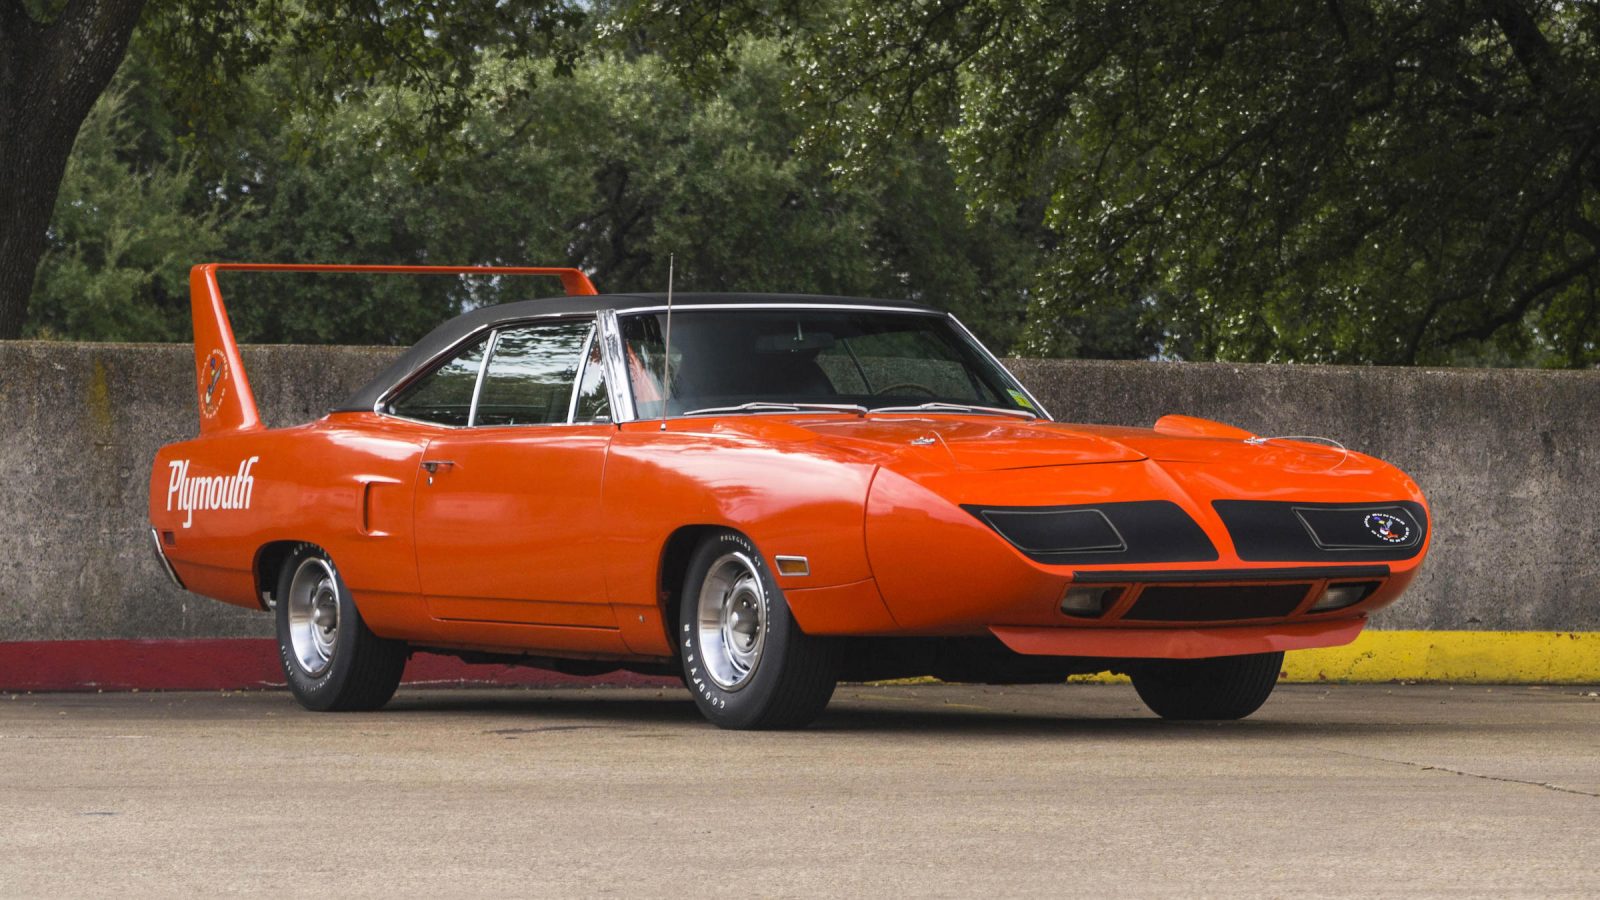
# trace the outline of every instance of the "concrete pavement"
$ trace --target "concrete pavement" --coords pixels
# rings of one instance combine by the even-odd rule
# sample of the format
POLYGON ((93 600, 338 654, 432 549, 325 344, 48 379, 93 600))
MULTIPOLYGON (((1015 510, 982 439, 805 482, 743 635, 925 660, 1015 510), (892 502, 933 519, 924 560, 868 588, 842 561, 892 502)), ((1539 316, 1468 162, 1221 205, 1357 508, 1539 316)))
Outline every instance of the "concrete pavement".
POLYGON ((1283 686, 1256 717, 1240 723, 1175 725, 1149 718, 1129 686, 988 688, 931 686, 843 687, 818 727, 800 733, 727 733, 703 724, 680 689, 405 690, 377 714, 309 715, 283 693, 0 695, 0 895, 152 894, 669 896, 968 895, 1600 895, 1600 700, 1593 687, 1283 686))

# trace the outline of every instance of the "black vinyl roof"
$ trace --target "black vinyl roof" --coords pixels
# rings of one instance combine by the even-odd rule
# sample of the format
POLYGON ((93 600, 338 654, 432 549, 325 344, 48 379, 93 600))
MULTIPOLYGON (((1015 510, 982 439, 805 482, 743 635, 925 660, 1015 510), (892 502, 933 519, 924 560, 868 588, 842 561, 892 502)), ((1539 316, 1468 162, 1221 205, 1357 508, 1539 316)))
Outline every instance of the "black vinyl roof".
MULTIPOLYGON (((366 385, 332 411, 370 411, 389 388, 471 334, 506 323, 538 316, 594 314, 606 310, 625 311, 666 306, 666 293, 626 293, 585 296, 569 295, 492 305, 467 312, 440 325, 421 339, 366 385)), ((804 305, 875 306, 916 312, 939 313, 935 308, 915 302, 825 295, 753 293, 702 293, 682 292, 673 294, 673 307, 752 304, 780 306, 804 305)))

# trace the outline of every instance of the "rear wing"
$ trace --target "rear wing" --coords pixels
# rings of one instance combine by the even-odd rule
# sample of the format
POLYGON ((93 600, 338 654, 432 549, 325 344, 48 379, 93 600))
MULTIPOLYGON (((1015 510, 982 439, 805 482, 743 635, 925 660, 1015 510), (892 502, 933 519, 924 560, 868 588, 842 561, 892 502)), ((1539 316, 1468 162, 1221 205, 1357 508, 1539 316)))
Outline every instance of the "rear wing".
POLYGON ((209 263, 193 266, 190 275, 190 284, 198 399, 201 434, 262 428, 259 414, 215 274, 220 271, 255 271, 356 274, 512 276, 530 275, 559 277, 568 296, 596 295, 596 288, 582 271, 575 268, 294 264, 209 263))

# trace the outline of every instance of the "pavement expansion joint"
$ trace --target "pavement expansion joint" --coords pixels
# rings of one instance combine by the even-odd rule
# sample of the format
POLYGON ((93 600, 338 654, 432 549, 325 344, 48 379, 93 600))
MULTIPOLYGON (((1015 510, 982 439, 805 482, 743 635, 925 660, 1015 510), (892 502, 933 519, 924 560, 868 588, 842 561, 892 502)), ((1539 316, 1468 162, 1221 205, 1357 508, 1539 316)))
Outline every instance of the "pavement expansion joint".
POLYGON ((1553 783, 1478 773, 1447 767, 1394 759, 1366 754, 1324 748, 1330 753, 1365 760, 1404 766, 1422 771, 1433 771, 1488 781, 1537 787, 1556 792, 1600 799, 1600 793, 1562 786, 1553 783))

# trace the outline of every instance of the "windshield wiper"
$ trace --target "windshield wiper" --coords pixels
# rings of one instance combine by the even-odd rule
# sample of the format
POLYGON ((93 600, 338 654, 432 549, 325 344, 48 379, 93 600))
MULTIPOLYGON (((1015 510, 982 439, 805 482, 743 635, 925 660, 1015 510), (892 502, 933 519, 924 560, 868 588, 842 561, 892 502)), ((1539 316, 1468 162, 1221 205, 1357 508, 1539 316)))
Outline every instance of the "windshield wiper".
POLYGON ((916 405, 877 407, 869 411, 873 413, 894 412, 955 412, 981 414, 1013 416, 1031 420, 1040 418, 1037 414, 1021 410, 936 401, 916 405))
POLYGON ((859 415, 867 413, 866 407, 855 404, 840 404, 797 402, 755 401, 731 406, 702 408, 688 411, 680 415, 687 416, 740 413, 821 411, 822 412, 847 412, 859 415))

